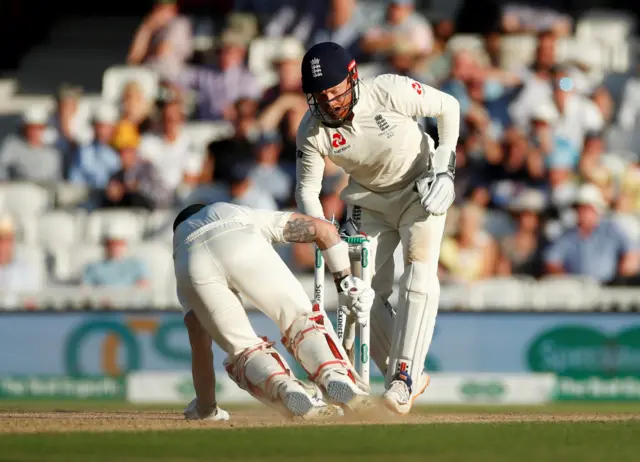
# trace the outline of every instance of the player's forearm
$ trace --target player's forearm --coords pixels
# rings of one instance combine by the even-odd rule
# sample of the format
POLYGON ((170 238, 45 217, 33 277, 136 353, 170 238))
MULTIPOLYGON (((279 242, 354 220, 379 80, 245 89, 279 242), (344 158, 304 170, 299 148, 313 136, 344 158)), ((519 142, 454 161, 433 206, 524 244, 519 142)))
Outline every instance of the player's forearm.
POLYGON ((348 252, 348 245, 342 241, 336 228, 332 223, 319 219, 300 214, 294 213, 288 221, 283 230, 283 236, 286 242, 297 243, 315 243, 323 253, 335 280, 339 280, 351 274, 349 257, 348 252))
POLYGON ((288 221, 284 228, 283 235, 286 242, 297 243, 315 243, 320 250, 325 250, 341 242, 341 239, 335 226, 330 222, 308 216, 302 214, 294 213, 288 221))

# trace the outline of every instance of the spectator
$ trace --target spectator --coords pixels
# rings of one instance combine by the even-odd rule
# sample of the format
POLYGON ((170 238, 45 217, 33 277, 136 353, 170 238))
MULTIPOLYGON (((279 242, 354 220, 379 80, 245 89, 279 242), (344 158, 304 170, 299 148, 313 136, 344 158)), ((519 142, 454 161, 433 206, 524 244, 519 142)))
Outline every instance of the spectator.
POLYGON ((116 127, 115 136, 122 130, 129 131, 132 127, 138 134, 142 134, 152 129, 152 117, 151 117, 153 106, 152 102, 148 100, 141 84, 136 81, 130 81, 125 86, 122 93, 121 104, 121 117, 116 127))
POLYGON ((283 139, 283 150, 282 157, 289 170, 295 167, 296 143, 297 128, 308 109, 305 97, 301 94, 291 93, 285 93, 279 97, 260 114, 259 120, 259 124, 262 129, 268 131, 279 131, 283 139))
POLYGON ((4 303, 10 302, 13 296, 23 293, 34 293, 41 289, 43 284, 41 272, 18 254, 16 251, 15 237, 16 229, 14 220, 10 216, 6 215, 0 217, 0 300, 4 303))
POLYGON ((612 174, 603 162, 603 157, 605 150, 604 141, 600 132, 590 132, 586 134, 583 148, 579 163, 579 172, 582 178, 586 181, 597 185, 601 190, 606 188, 610 185, 612 178, 612 174))
POLYGON ((93 135, 89 120, 90 118, 90 112, 86 104, 82 104, 81 99, 83 92, 79 86, 64 85, 60 87, 56 96, 56 110, 45 136, 46 142, 55 146, 59 151, 63 153, 63 173, 66 179, 70 165, 74 153, 78 146, 89 142, 93 135))
POLYGON ((562 234, 545 252, 544 257, 546 273, 551 274, 569 274, 589 276, 602 283, 608 283, 613 281, 618 277, 629 277, 638 273, 638 260, 635 252, 628 237, 610 220, 603 217, 606 211, 606 203, 596 185, 586 184, 579 189, 576 199, 577 213, 578 217, 576 226, 562 234))
POLYGON ((445 237, 441 246, 440 267, 443 273, 444 281, 456 283, 469 283, 491 277, 495 274, 497 259, 497 247, 495 241, 482 228, 484 217, 484 210, 476 205, 472 204, 465 204, 461 210, 456 233, 450 237, 445 237))
POLYGON ((553 90, 552 99, 555 106, 559 113, 559 117, 555 125, 554 130, 556 137, 561 138, 569 142, 573 148, 579 151, 581 150, 584 142, 585 134, 591 131, 601 131, 604 127, 604 120, 602 115, 597 106, 590 100, 578 94, 574 90, 574 82, 567 74, 567 70, 563 68, 557 68, 554 73, 553 82, 553 90))
POLYGON ((434 43, 434 35, 431 26, 423 16, 415 11, 415 0, 388 0, 386 19, 384 23, 369 29, 364 36, 362 42, 362 48, 367 54, 379 57, 389 54, 399 42, 405 43, 418 54, 425 55, 431 53, 434 43))
POLYGON ((535 190, 525 190, 516 197, 509 206, 509 210, 512 214, 517 224, 517 228, 515 232, 500 240, 500 255, 497 267, 497 274, 502 276, 519 275, 529 275, 537 277, 542 274, 542 252, 543 246, 540 222, 540 215, 543 211, 545 206, 545 198, 543 193, 535 190))
POLYGON ((83 285, 92 286, 115 287, 149 287, 148 270, 142 261, 136 258, 126 256, 128 248, 126 230, 119 224, 115 223, 110 225, 106 231, 104 242, 106 259, 88 264, 83 271, 82 280, 83 285))
MULTIPOLYGON (((303 98, 301 76, 301 63, 304 52, 304 48, 300 42, 292 38, 288 38, 283 41, 277 56, 273 63, 278 73, 278 83, 265 91, 261 103, 263 108, 268 106, 274 102, 282 95, 292 93, 298 95, 303 98)), ((306 101, 303 99, 303 103, 306 110, 306 101)))
POLYGON ((121 169, 110 178, 102 199, 101 207, 140 207, 148 209, 163 208, 169 207, 174 203, 175 193, 165 185, 160 173, 151 162, 139 157, 137 150, 139 140, 134 134, 121 140, 116 138, 113 145, 119 150, 121 169))
POLYGON ((242 98, 259 100, 262 93, 257 81, 244 63, 247 51, 247 44, 243 36, 233 31, 229 30, 223 33, 219 43, 217 64, 213 67, 203 66, 195 66, 188 69, 180 76, 179 83, 183 86, 194 90, 198 93, 199 99, 197 103, 197 117, 201 120, 232 120, 236 117, 234 103, 242 98))
POLYGON ((0 180, 18 180, 56 183, 62 180, 62 153, 54 147, 46 145, 44 141, 44 134, 48 118, 47 112, 42 107, 32 107, 24 112, 22 132, 20 135, 7 137, 0 149, 0 180))
POLYGON ((276 62, 279 76, 279 84, 266 91, 262 104, 263 110, 259 118, 261 129, 265 131, 279 131, 282 140, 281 158, 284 166, 289 174, 295 174, 295 160, 297 128, 308 109, 307 103, 301 87, 301 61, 304 51, 300 43, 289 39, 284 42, 276 62))
POLYGON ((239 162, 232 167, 229 173, 229 191, 231 198, 231 203, 264 210, 278 210, 277 204, 271 195, 267 192, 259 188, 250 177, 251 167, 248 162, 239 162))
POLYGON ((175 78, 179 75, 187 61, 193 53, 193 34, 190 21, 187 17, 179 15, 176 0, 157 0, 155 6, 139 27, 132 43, 127 60, 128 64, 147 64, 165 78, 175 78))
POLYGON ((313 36, 309 45, 312 46, 318 43, 330 41, 338 44, 347 50, 354 59, 359 60, 362 56, 360 45, 361 38, 368 25, 366 17, 363 10, 356 0, 331 0, 329 13, 327 15, 324 26, 319 28, 313 36))
POLYGON ((118 153, 111 145, 115 123, 117 119, 117 112, 112 106, 102 105, 96 112, 93 119, 94 125, 94 139, 89 143, 79 148, 75 153, 69 176, 71 182, 84 185, 94 189, 104 189, 107 185, 109 178, 120 169, 120 159, 118 153))
POLYGON ((491 67, 496 68, 501 67, 501 57, 502 51, 501 47, 502 41, 502 36, 499 32, 495 30, 491 30, 484 35, 485 51, 491 67))
POLYGON ((361 77, 374 77, 381 74, 392 73, 406 76, 425 83, 435 84, 428 75, 419 74, 421 71, 418 65, 420 57, 420 53, 414 44, 408 41, 399 41, 394 43, 383 61, 376 63, 371 71, 361 77))
POLYGON ((630 77, 624 84, 620 100, 620 106, 617 117, 619 126, 627 132, 634 132, 640 124, 640 75, 637 74, 640 70, 640 65, 637 65, 635 74, 630 77))
POLYGON ((234 110, 238 117, 234 121, 234 137, 227 139, 217 140, 209 144, 207 151, 207 157, 204 163, 204 176, 211 176, 212 180, 226 180, 233 165, 239 161, 251 162, 254 157, 254 144, 260 133, 259 123, 252 109, 246 106, 252 105, 252 101, 243 99, 236 102, 234 110), (213 172, 206 172, 212 165, 216 166, 213 172))
POLYGON ((150 133, 142 137, 138 150, 141 157, 151 162, 160 174, 166 188, 170 190, 175 191, 183 185, 188 189, 195 186, 199 182, 202 165, 202 156, 196 149, 191 140, 183 130, 184 126, 184 109, 182 100, 178 98, 162 103, 161 111, 161 124, 159 133, 150 133))
POLYGON ((502 145, 502 149, 498 149, 496 157, 488 158, 484 176, 485 186, 489 188, 492 195, 493 203, 498 206, 506 206, 514 195, 520 190, 529 187, 542 187, 546 181, 544 170, 540 168, 540 162, 536 162, 536 158, 531 152, 526 136, 516 129, 511 127, 505 134, 502 145))
POLYGON ((531 114, 540 102, 549 99, 552 95, 552 72, 557 63, 556 55, 557 39, 552 33, 546 32, 538 34, 538 39, 534 62, 530 69, 526 69, 522 71, 523 88, 510 106, 510 114, 512 119, 517 126, 523 130, 528 129, 531 114))
POLYGON ((456 178, 454 186, 455 188, 455 205, 461 206, 469 200, 480 206, 487 207, 490 198, 487 189, 481 187, 482 183, 481 174, 478 173, 482 171, 482 159, 480 158, 483 154, 482 146, 476 148, 476 140, 473 138, 482 134, 475 134, 470 136, 460 136, 456 150, 456 178), (478 148, 480 152, 476 151, 478 148))
POLYGON ((250 178, 257 187, 270 194, 277 202, 281 206, 286 205, 291 196, 292 188, 292 178, 286 174, 278 164, 279 159, 282 147, 282 141, 280 135, 276 132, 266 132, 261 135, 256 147, 256 161, 250 173, 250 178))

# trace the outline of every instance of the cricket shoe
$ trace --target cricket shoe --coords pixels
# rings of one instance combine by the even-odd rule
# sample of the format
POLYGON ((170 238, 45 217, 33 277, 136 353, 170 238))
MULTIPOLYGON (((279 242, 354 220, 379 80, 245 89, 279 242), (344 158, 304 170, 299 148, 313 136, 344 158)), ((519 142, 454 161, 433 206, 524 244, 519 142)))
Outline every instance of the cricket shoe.
POLYGON ((382 396, 383 403, 391 412, 401 415, 405 415, 409 413, 414 402, 426 389, 430 382, 430 377, 426 372, 422 372, 416 386, 412 387, 412 381, 409 375, 401 372, 397 374, 391 382, 389 387, 382 396))
POLYGON ((184 410, 184 415, 186 420, 198 420, 221 421, 226 421, 230 420, 230 414, 226 411, 214 405, 208 413, 201 414, 197 406, 197 398, 194 398, 184 410))
POLYGON ((299 418, 305 420, 313 420, 333 417, 341 415, 341 409, 325 402, 319 389, 313 385, 309 384, 305 384, 296 380, 287 384, 280 393, 282 404, 294 419, 299 418))
POLYGON ((330 371, 324 381, 326 395, 330 401, 340 405, 352 412, 360 412, 372 408, 375 404, 372 398, 355 383, 345 374, 338 371, 330 371))

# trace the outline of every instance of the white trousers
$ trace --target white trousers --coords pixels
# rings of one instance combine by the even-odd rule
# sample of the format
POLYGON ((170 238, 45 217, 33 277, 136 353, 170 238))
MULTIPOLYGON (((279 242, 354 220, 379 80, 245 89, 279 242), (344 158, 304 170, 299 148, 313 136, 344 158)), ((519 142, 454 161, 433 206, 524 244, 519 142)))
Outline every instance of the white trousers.
POLYGON ((276 323, 283 335, 298 316, 312 312, 312 305, 302 286, 267 240, 252 227, 231 223, 224 228, 206 232, 191 242, 184 242, 176 248, 174 258, 179 297, 184 307, 193 310, 204 328, 209 332, 213 339, 230 357, 234 357, 246 349, 257 345, 263 342, 251 325, 238 293, 276 323))
POLYGON ((426 213, 412 184, 401 190, 385 193, 373 193, 352 182, 342 195, 347 203, 361 207, 361 230, 371 238, 374 261, 374 273, 372 284, 377 296, 372 311, 371 327, 372 331, 371 356, 389 381, 402 362, 406 362, 414 379, 421 373, 433 334, 438 308, 440 289, 437 273, 438 263, 446 216, 432 216, 426 213), (393 291, 395 268, 393 255, 400 242, 403 247, 404 273, 400 283, 400 296, 398 305, 394 311, 387 301, 393 291))

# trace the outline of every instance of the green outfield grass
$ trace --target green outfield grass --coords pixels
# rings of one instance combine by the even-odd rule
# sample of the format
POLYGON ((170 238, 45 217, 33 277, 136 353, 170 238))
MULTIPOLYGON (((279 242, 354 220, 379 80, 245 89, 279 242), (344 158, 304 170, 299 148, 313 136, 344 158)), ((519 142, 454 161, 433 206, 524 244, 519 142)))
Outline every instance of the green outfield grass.
MULTIPOLYGON (((0 434, 0 461, 13 462, 37 461, 68 462, 137 462, 236 461, 375 462, 416 461, 439 462, 628 462, 640 460, 640 420, 626 421, 593 422, 453 423, 432 423, 425 425, 387 425, 256 428, 217 429, 213 428, 195 428, 182 430, 85 433, 0 434)), ((419 412, 438 414, 481 414, 492 415, 560 414, 577 413, 606 415, 634 413, 640 416, 640 404, 569 403, 540 407, 436 406, 418 409, 419 412)), ((167 410, 166 406, 128 406, 114 403, 76 402, 0 402, 0 412, 68 411, 167 410)), ((181 407, 172 407, 177 413, 181 407)))
POLYGON ((240 429, 232 432, 223 430, 184 430, 165 432, 17 435, 0 435, 0 460, 7 461, 101 462, 106 461, 228 461, 232 460, 253 461, 363 461, 504 462, 553 461, 610 462, 637 461, 640 453, 640 423, 567 423, 477 424, 455 424, 395 426, 351 426, 255 429, 240 429))

